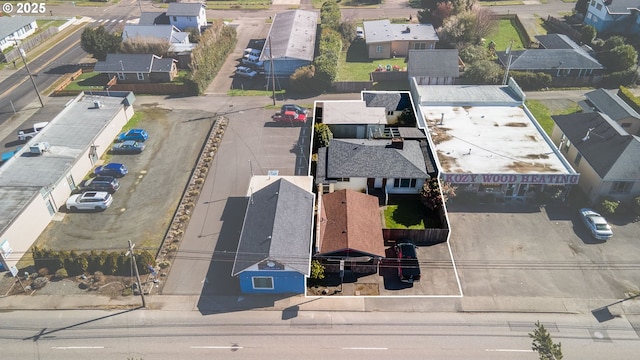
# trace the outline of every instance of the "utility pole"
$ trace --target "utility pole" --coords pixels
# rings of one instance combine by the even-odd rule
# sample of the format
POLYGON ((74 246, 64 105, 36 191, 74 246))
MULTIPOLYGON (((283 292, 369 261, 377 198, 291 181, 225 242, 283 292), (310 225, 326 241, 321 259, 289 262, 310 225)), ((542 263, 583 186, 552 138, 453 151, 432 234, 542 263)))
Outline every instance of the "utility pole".
POLYGON ((272 49, 271 37, 270 34, 268 39, 269 45, 270 65, 270 74, 272 85, 272 92, 273 104, 275 107, 276 103, 275 84, 275 71, 274 67, 272 49))
POLYGON ((25 65, 25 68, 29 76, 42 107, 44 107, 44 105, 39 91, 34 80, 33 75, 30 70, 26 61, 24 51, 23 49, 19 47, 18 40, 14 39, 12 40, 15 41, 15 42, 21 57, 25 65))
POLYGON ((140 294, 142 302, 142 307, 146 309, 146 304, 141 282, 135 258, 133 251, 135 244, 132 244, 131 240, 128 241, 129 248, 128 253, 131 257, 132 264, 135 272, 137 282, 137 286, 140 292, 140 294))

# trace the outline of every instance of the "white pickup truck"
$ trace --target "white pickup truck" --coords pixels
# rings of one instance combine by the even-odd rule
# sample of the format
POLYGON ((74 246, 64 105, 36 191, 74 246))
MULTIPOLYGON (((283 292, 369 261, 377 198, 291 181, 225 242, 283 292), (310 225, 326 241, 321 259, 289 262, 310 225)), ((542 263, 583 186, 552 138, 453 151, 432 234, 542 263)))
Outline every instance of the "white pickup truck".
POLYGON ((19 140, 24 142, 32 138, 37 134, 46 126, 50 123, 48 122, 38 122, 40 123, 36 123, 31 127, 19 130, 18 133, 18 138, 19 140))

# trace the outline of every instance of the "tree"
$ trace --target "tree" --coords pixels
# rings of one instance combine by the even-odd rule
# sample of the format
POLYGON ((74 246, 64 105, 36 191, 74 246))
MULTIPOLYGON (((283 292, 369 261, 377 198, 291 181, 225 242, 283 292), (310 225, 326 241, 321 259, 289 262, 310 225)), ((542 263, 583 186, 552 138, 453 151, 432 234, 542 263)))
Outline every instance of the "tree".
POLYGON ((471 11, 465 11, 449 17, 444 20, 443 24, 437 31, 441 39, 453 43, 469 43, 476 44, 489 35, 497 25, 493 12, 487 8, 482 7, 478 7, 471 11))
POLYGON ((320 123, 316 123, 314 126, 314 148, 317 149, 323 147, 328 147, 333 137, 332 133, 327 124, 320 123))
POLYGON ((111 34, 102 25, 96 28, 85 28, 81 36, 81 48, 98 60, 103 61, 106 59, 106 55, 110 53, 115 53, 120 47, 122 40, 120 34, 111 34))
POLYGON ((577 1, 574 8, 575 12, 584 16, 586 14, 588 7, 589 1, 591 0, 577 0, 577 1))
POLYGON ((321 9, 320 14, 321 24, 322 28, 330 28, 339 32, 339 28, 341 20, 341 12, 336 0, 328 0, 323 3, 321 9))
POLYGON ((613 48, 610 50, 602 52, 598 60, 604 66, 611 72, 624 71, 629 69, 637 64, 638 58, 637 51, 632 47, 634 46, 624 44, 613 48))
POLYGON ((432 178, 424 183, 421 191, 420 198, 423 204, 428 208, 432 210, 438 209, 444 205, 449 199, 455 197, 455 192, 456 188, 449 183, 442 183, 442 187, 440 186, 437 178, 432 178))
POLYGON ((624 37, 617 35, 618 36, 613 36, 606 40, 602 46, 602 50, 606 51, 607 50, 611 50, 615 48, 620 46, 625 45, 625 41, 624 37))
POLYGON ((581 32, 581 42, 585 44, 590 44, 595 38, 597 34, 597 30, 591 25, 586 25, 582 27, 581 32))
POLYGON ((325 278, 325 267, 317 260, 313 260, 311 263, 311 270, 310 279, 314 280, 314 282, 317 282, 325 278))
POLYGON ((481 60, 476 62, 475 62, 466 67, 464 74, 464 78, 469 82, 475 84, 489 84, 494 85, 499 84, 502 80, 504 71, 501 66, 494 62, 489 60, 481 60))
POLYGON ((489 58, 490 51, 488 46, 486 47, 482 45, 476 44, 470 44, 472 45, 465 46, 459 50, 459 55, 463 62, 469 65, 475 62, 483 60, 488 60, 489 58))
POLYGON ((553 343, 550 335, 541 323, 538 320, 535 324, 536 328, 532 333, 529 333, 529 337, 533 339, 532 344, 532 350, 538 352, 540 360, 561 360, 563 357, 561 348, 561 344, 559 341, 557 344, 553 343))
POLYGON ((292 91, 306 94, 316 92, 318 87, 315 84, 316 80, 314 79, 315 73, 315 69, 314 65, 310 65, 296 69, 294 73, 289 77, 289 86, 292 91))

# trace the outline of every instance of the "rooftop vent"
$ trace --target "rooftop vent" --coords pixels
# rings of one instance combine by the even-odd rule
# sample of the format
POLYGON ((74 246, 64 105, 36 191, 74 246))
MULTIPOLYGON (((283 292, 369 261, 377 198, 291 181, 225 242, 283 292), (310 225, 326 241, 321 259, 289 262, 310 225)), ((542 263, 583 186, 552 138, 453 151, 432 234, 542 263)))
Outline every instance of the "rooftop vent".
POLYGON ((396 138, 392 138, 391 143, 392 147, 398 149, 402 150, 403 148, 404 143, 403 138, 395 137, 396 138))

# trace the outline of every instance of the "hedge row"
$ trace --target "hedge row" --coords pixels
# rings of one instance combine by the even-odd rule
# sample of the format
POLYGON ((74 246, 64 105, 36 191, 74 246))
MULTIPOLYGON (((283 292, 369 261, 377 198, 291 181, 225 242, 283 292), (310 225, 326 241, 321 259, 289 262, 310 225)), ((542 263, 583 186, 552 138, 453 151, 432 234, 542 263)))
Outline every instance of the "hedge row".
POLYGON ((635 110, 640 113, 640 98, 636 97, 629 89, 623 86, 619 86, 618 96, 626 102, 630 106, 635 110))
POLYGON ((204 93, 206 89, 215 77, 228 56, 234 50, 237 40, 235 28, 224 25, 221 20, 216 20, 201 36, 198 45, 192 52, 191 62, 189 66, 191 71, 190 76, 185 82, 189 89, 190 94, 197 95, 204 93))
POLYGON ((315 73, 315 78, 321 87, 328 89, 337 76, 338 70, 338 64, 341 53, 342 45, 342 40, 340 34, 329 28, 324 28, 321 33, 321 36, 319 44, 319 55, 314 59, 315 73))
POLYGON ((551 75, 545 73, 539 72, 529 72, 511 71, 509 75, 514 78, 520 87, 525 91, 538 90, 548 87, 552 84, 552 79, 551 75))
MULTIPOLYGON (((131 263, 131 257, 124 252, 99 252, 93 251, 86 253, 80 253, 73 251, 60 251, 40 248, 36 246, 32 250, 36 270, 46 268, 51 275, 60 269, 65 269, 69 276, 75 276, 87 273, 91 274, 100 271, 107 275, 117 275, 124 276, 131 275, 132 268, 131 263)), ((155 266, 155 256, 149 251, 143 250, 136 253, 136 262, 138 270, 140 274, 146 274, 150 272, 148 265, 155 266)))

